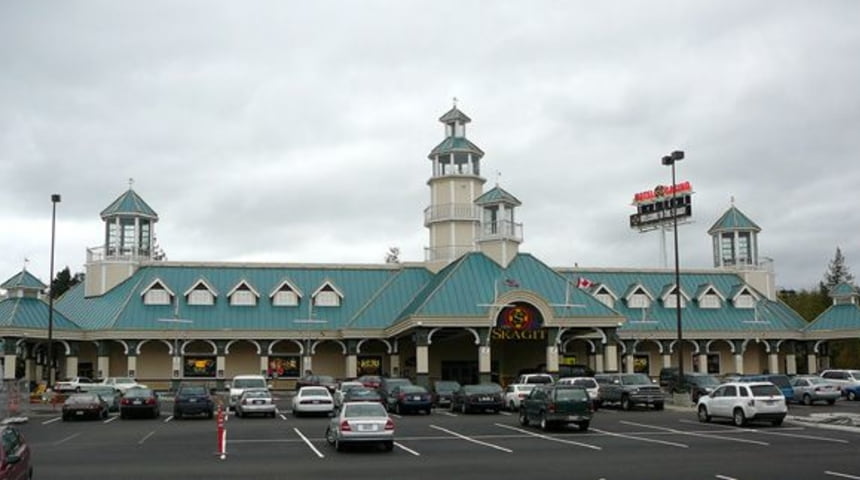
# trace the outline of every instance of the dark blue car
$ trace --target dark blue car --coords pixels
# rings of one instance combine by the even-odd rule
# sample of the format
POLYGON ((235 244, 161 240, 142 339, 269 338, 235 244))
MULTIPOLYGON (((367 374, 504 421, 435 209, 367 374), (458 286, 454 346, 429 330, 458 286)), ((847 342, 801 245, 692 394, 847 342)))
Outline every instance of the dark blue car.
POLYGON ((772 383, 781 391, 787 402, 794 401, 794 390, 788 376, 783 374, 761 374, 759 375, 746 375, 740 378, 738 381, 745 382, 755 382, 764 381, 772 383))

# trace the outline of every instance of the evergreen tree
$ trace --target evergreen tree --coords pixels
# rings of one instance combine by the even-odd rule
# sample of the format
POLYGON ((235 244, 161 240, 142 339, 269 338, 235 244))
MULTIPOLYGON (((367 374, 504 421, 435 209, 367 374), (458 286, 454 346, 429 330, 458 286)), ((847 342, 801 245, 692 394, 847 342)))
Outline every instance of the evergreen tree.
POLYGON ((66 266, 63 270, 59 271, 51 283, 50 292, 51 296, 55 299, 60 297, 64 293, 73 286, 77 284, 82 280, 83 276, 81 273, 77 274, 73 277, 68 266, 66 266))
POLYGON ((828 293, 832 288, 841 283, 853 283, 854 277, 849 271, 849 270, 845 263, 845 259, 839 247, 838 246, 834 257, 830 262, 824 276, 824 281, 820 283, 820 288, 823 293, 828 293))
POLYGON ((830 306, 832 302, 828 294, 820 289, 813 288, 809 290, 803 289, 798 291, 792 290, 779 290, 778 295, 779 299, 804 318, 808 323, 816 318, 830 306))

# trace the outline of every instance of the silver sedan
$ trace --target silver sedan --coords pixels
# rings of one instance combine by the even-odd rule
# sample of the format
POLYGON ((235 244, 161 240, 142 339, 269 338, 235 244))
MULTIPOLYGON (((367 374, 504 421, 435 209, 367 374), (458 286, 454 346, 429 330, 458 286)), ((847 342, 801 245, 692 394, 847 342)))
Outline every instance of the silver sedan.
POLYGON ((326 440, 340 452, 348 444, 379 444, 387 451, 393 450, 395 426, 384 407, 380 403, 370 402, 348 402, 343 404, 335 416, 331 418, 325 434, 326 440))
POLYGON ((254 414, 259 414, 263 416, 270 416, 274 418, 276 415, 276 406, 269 391, 265 389, 249 389, 244 391, 234 408, 237 417, 242 417, 254 414))
POLYGON ((842 395, 838 385, 818 376, 808 375, 810 376, 799 376, 795 377, 790 381, 794 392, 794 399, 806 405, 810 405, 814 402, 819 401, 826 401, 829 405, 833 405, 837 399, 842 395))

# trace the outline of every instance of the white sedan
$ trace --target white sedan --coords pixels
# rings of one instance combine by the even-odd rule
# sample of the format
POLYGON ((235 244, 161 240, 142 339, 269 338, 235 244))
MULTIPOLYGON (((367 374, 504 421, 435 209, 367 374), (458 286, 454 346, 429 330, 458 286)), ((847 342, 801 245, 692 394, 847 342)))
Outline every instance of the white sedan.
POLYGON ((113 387, 116 390, 124 394, 131 388, 148 388, 146 385, 137 383, 135 379, 128 377, 109 377, 102 380, 101 384, 113 387))
POLYGON ((306 414, 331 414, 334 410, 334 401, 332 395, 326 387, 312 386, 306 386, 300 388, 292 400, 292 409, 293 413, 296 417, 306 414))
POLYGON ((520 407, 522 400, 527 397, 537 384, 511 384, 506 387, 504 395, 504 406, 512 411, 518 411, 520 407))

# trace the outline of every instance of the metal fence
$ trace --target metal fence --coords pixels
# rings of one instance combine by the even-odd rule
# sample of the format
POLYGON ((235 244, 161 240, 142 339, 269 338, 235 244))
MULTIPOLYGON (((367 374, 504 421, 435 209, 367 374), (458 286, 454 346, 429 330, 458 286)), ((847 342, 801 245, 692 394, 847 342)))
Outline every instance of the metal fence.
MULTIPOLYGON (((4 380, 0 386, 0 419, 4 419, 22 416, 29 416, 32 410, 30 386, 28 381, 23 380, 4 380)), ((41 404, 41 396, 38 396, 33 399, 41 404)))

